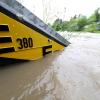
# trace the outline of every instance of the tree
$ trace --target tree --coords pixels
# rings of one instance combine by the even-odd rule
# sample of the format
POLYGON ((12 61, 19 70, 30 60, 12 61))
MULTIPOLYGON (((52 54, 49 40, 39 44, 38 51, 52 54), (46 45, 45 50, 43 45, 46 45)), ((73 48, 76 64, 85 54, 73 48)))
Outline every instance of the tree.
POLYGON ((100 9, 100 8, 98 8, 95 10, 96 22, 99 22, 100 20, 100 11, 99 13, 100 9))
POLYGON ((90 24, 94 22, 99 22, 100 20, 100 8, 97 8, 94 12, 88 19, 88 24, 90 24))
POLYGON ((78 17, 75 16, 70 19, 68 26, 68 31, 81 31, 86 24, 87 24, 87 20, 86 16, 79 15, 78 17))
POLYGON ((52 26, 53 29, 57 31, 63 30, 62 29, 62 19, 59 19, 59 18, 55 20, 52 26))
POLYGON ((62 24, 62 31, 67 31, 69 22, 67 21, 63 21, 62 24))
POLYGON ((77 24, 79 28, 78 31, 79 29, 79 31, 83 29, 83 27, 87 24, 87 20, 86 16, 80 16, 77 20, 77 24))

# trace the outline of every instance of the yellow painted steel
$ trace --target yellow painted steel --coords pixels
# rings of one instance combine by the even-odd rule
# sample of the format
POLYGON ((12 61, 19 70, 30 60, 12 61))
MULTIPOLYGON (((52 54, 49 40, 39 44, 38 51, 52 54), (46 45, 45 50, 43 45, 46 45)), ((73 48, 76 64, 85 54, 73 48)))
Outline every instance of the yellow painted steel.
POLYGON ((35 60, 43 57, 43 47, 50 46, 52 47, 45 48, 44 52, 49 52, 49 51, 53 52, 55 51, 64 49, 64 45, 63 47, 62 45, 58 43, 53 40, 52 40, 30 28, 19 22, 14 19, 11 18, 4 14, 0 12, 0 25, 4 24, 8 25, 9 29, 9 32, 1 32, 0 30, 0 37, 11 37, 12 41, 12 43, 0 43, 0 49, 5 48, 14 47, 15 51, 16 52, 12 52, 4 53, 0 54, 0 57, 11 58, 19 59, 30 60, 35 60), (21 47, 21 43, 22 44, 25 46, 23 47, 21 47), (23 42, 23 40, 24 41, 24 45, 23 42), (29 40, 30 38, 30 42, 29 40), (29 45, 31 46, 28 46, 29 45))

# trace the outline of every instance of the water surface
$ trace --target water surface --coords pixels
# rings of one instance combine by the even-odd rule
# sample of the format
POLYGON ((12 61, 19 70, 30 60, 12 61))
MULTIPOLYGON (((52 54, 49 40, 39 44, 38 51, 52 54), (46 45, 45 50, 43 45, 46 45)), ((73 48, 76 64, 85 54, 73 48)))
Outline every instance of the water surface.
POLYGON ((63 51, 56 52, 48 55, 42 59, 40 59, 36 61, 32 61, 14 64, 6 66, 0 66, 0 100, 100 100, 100 35, 79 35, 81 36, 74 37, 70 39, 71 44, 63 51))

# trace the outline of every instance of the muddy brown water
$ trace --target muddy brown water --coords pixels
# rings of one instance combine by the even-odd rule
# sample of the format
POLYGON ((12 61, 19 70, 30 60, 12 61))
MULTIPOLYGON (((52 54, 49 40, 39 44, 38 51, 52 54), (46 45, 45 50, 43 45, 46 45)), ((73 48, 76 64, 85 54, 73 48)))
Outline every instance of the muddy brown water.
POLYGON ((85 35, 87 36, 81 35, 83 36, 78 36, 74 38, 70 39, 71 44, 63 51, 56 52, 52 54, 50 54, 43 58, 36 61, 32 61, 14 64, 6 66, 0 66, 0 100, 100 100, 100 35, 94 36, 96 35, 85 35))

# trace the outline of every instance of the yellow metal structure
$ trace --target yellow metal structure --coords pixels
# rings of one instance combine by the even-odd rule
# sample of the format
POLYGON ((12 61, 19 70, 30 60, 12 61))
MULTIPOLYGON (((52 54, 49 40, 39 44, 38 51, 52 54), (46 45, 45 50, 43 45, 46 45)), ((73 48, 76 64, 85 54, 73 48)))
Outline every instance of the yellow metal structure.
POLYGON ((1 11, 0 14, 0 29, 1 27, 0 32, 0 57, 5 58, 24 59, 22 60, 35 60, 40 58, 49 53, 59 50, 63 50, 65 46, 59 43, 53 39, 46 36, 42 34, 40 34, 40 32, 33 29, 22 23, 14 18, 11 17, 1 11))

